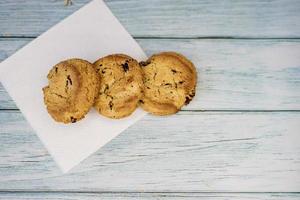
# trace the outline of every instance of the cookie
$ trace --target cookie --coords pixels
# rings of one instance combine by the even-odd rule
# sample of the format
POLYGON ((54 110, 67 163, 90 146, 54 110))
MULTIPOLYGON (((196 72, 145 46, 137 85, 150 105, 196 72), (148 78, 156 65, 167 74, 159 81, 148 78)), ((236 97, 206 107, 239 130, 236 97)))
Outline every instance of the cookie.
POLYGON ((138 106, 138 102, 141 97, 142 87, 143 86, 142 75, 141 69, 138 62, 134 59, 126 55, 122 54, 114 54, 101 58, 94 63, 94 66, 100 78, 100 83, 99 94, 96 98, 94 106, 99 113, 109 118, 119 119, 128 116, 133 113, 137 106, 138 106))
POLYGON ((52 117, 55 121, 59 122, 68 123, 74 123, 84 117, 93 105, 95 98, 98 94, 99 82, 99 78, 92 64, 87 61, 79 59, 70 59, 61 62, 54 66, 50 71, 47 77, 49 82, 49 85, 43 88, 44 98, 44 102, 47 108, 48 112, 52 117))
POLYGON ((161 52, 163 53, 156 54, 152 56, 145 62, 141 62, 140 64, 142 68, 143 76, 143 80, 144 86, 143 95, 140 101, 141 107, 146 111, 151 113, 155 115, 168 115, 173 114, 179 111, 182 107, 182 106, 186 105, 191 101, 195 94, 195 90, 197 79, 197 75, 196 70, 192 62, 191 62, 186 58, 182 55, 174 52, 161 52))

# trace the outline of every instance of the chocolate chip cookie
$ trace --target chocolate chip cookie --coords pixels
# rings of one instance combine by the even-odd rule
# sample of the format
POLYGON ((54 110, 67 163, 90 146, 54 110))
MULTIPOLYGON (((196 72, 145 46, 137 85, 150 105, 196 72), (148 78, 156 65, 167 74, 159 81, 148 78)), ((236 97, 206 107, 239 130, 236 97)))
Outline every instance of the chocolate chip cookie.
POLYGON ((174 52, 163 52, 158 54, 153 55, 145 62, 141 62, 140 64, 142 68, 143 76, 144 89, 143 90, 143 95, 140 101, 141 107, 146 111, 151 113, 155 115, 168 115, 173 114, 179 111, 183 105, 187 105, 191 101, 195 94, 195 90, 197 79, 197 73, 193 63, 186 58, 182 55, 174 52))
POLYGON ((99 78, 92 64, 87 61, 80 59, 70 59, 61 62, 54 66, 50 71, 47 77, 49 82, 49 85, 43 88, 44 98, 44 102, 47 107, 48 112, 52 117, 55 121, 59 122, 68 123, 73 123, 83 118, 87 113, 93 105, 94 100, 98 93, 99 83, 99 78))
POLYGON ((94 63, 94 66, 100 78, 100 83, 99 94, 96 98, 94 106, 98 111, 101 114, 107 117, 117 119, 122 118, 128 116, 133 113, 137 106, 138 106, 138 102, 141 97, 142 87, 143 86, 142 75, 141 69, 138 62, 134 59, 126 55, 122 54, 114 54, 101 58, 94 63))

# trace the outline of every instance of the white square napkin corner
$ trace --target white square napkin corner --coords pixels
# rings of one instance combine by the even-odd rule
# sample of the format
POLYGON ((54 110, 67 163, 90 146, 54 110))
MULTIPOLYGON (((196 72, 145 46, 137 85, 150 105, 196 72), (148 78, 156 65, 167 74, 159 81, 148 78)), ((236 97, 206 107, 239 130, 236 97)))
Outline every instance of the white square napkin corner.
POLYGON ((108 142, 145 115, 144 111, 138 109, 129 117, 119 120, 113 120, 102 117, 92 109, 84 119, 74 124, 70 124, 66 125, 54 122, 47 112, 44 105, 42 89, 47 83, 47 77, 48 72, 54 65, 62 60, 76 57, 85 59, 92 62, 105 55, 116 53, 125 53, 139 60, 145 60, 146 56, 143 51, 136 42, 113 15, 102 0, 94 0, 47 31, 11 56, 0 64, 0 80, 3 85, 43 143, 56 162, 63 172, 67 172, 76 165, 108 142))

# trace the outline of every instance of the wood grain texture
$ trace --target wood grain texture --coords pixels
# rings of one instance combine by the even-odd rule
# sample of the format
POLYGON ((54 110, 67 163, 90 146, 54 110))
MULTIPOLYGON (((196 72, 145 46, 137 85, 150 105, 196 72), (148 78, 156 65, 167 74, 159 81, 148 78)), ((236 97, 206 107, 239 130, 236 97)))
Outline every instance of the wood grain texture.
MULTIPOLYGON (((193 39, 139 39, 138 42, 148 55, 162 51, 168 50, 181 52, 194 62, 198 71, 198 85, 195 99, 186 107, 183 108, 186 110, 300 110, 300 40, 223 40, 217 39, 213 40, 209 39, 205 40, 193 39)), ((4 59, 31 40, 32 39, 2 39, 0 42, 0 60, 4 59)), ((16 109, 15 105, 5 91, 0 85, 0 109, 16 109)))
MULTIPOLYGON (((170 117, 156 117, 148 116, 134 125, 86 160, 68 174, 62 175, 49 155, 19 111, 1 110, 1 109, 18 109, 0 84, 0 194, 0 199, 164 199, 277 199, 300 199, 299 193, 276 193, 280 192, 299 192, 300 184, 300 111, 300 40, 279 40, 275 38, 300 38, 300 1, 296 0, 245 1, 171 0, 137 1, 108 0, 107 4, 125 27, 138 41, 147 54, 167 50, 172 50, 181 52, 194 61, 198 69, 199 79, 196 99, 184 111, 170 117), (268 40, 183 39, 199 37, 273 38, 268 40), (196 110, 232 110, 235 112, 192 112, 196 110), (258 110, 290 110, 290 112, 255 112, 258 110), (239 192, 277 192, 275 193, 237 193, 239 192), (159 37, 176 39, 154 39, 159 37)), ((29 0, 0 0, 0 62, 32 39, 13 39, 9 37, 35 37, 90 1, 88 0, 73 0, 74 6, 65 7, 62 0, 29 0)))
MULTIPOLYGON (((143 37, 147 36, 156 37, 269 37, 282 37, 287 38, 300 36, 300 1, 296 0, 287 0, 283 1, 279 0, 264 1, 258 0, 237 1, 229 0, 224 1, 220 0, 213 1, 207 0, 202 1, 194 0, 188 0, 184 1, 176 0, 154 0, 148 1, 130 0, 128 1, 118 0, 105 1, 112 11, 131 34, 137 37, 143 37)), ((88 0, 74 0, 74 5, 65 7, 62 0, 48 0, 46 1, 34 0, 27 1, 23 0, 0 0, 0 36, 37 36, 90 1, 88 0)))
POLYGON ((28 193, 19 192, 15 193, 9 192, 0 192, 0 199, 7 200, 63 200, 67 199, 72 200, 93 200, 97 199, 106 200, 126 200, 130 199, 137 200, 148 200, 152 199, 167 200, 175 200, 179 199, 190 200, 202 199, 207 200, 283 200, 299 200, 300 194, 298 193, 253 193, 191 193, 75 193, 52 193, 42 192, 34 193, 26 192, 28 193))
POLYGON ((168 191, 229 192, 297 192, 300 187, 300 134, 300 112, 281 112, 267 113, 263 112, 243 113, 235 112, 231 113, 213 112, 181 112, 176 115, 168 117, 159 117, 147 116, 127 130, 67 174, 62 175, 36 136, 18 111, 1 111, 0 116, 0 191, 11 190, 89 191, 168 191))

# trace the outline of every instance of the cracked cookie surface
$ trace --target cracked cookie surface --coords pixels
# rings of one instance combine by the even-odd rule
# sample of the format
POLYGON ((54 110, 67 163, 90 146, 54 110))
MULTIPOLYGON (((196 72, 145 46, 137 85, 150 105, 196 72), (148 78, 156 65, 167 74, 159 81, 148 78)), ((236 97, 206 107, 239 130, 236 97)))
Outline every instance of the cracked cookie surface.
POLYGON ((137 106, 138 102, 141 97, 142 87, 143 85, 141 68, 136 60, 126 55, 122 54, 114 54, 101 58, 94 63, 94 66, 100 78, 100 83, 99 94, 96 98, 94 106, 95 106, 99 113, 107 117, 117 119, 122 118, 128 116, 133 113, 137 106))
POLYGON ((59 122, 68 123, 73 123, 83 118, 87 113, 93 105, 94 100, 98 93, 99 83, 99 79, 94 68, 92 64, 87 61, 80 59, 70 59, 61 62, 54 66, 50 71, 47 77, 49 82, 49 85, 43 88, 44 98, 44 102, 47 107, 48 112, 52 117, 55 121, 59 122))
POLYGON ((141 62, 140 64, 142 67, 144 87, 143 91, 143 95, 140 101, 141 107, 146 111, 156 115, 168 115, 173 114, 179 111, 183 105, 187 105, 191 101, 195 94, 195 90, 197 79, 197 73, 193 63, 186 58, 182 55, 174 52, 161 52, 163 53, 156 54, 152 56, 145 62, 141 62))

